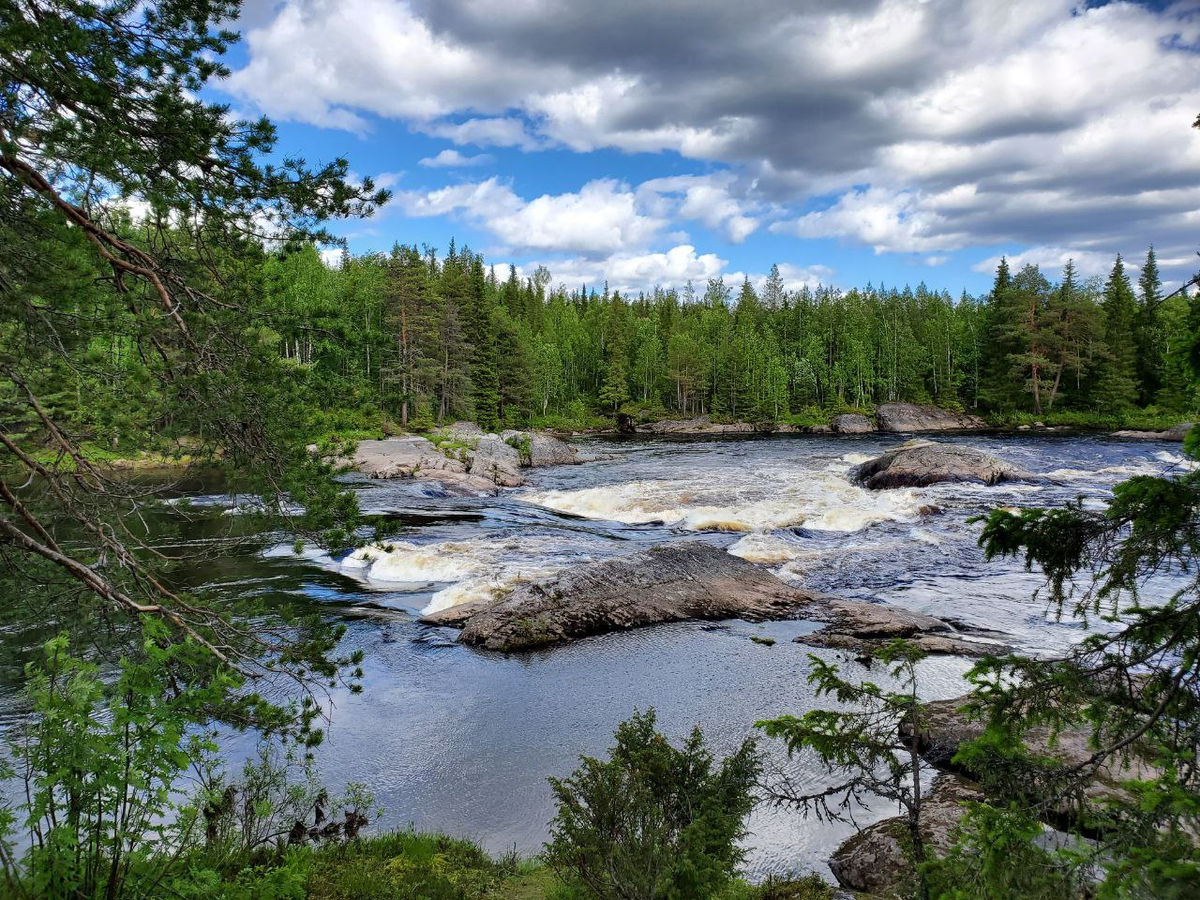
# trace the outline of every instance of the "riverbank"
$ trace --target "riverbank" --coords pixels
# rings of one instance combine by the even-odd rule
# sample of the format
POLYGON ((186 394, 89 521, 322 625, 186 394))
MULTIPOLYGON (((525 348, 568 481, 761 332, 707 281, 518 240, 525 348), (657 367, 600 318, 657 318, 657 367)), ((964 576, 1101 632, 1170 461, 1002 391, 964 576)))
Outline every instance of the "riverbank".
MULTIPOLYGON (((274 900, 414 900, 502 898, 506 900, 581 900, 586 895, 564 882, 538 858, 520 858, 514 854, 492 857, 471 841, 440 834, 402 830, 316 848, 292 847, 265 861, 227 860, 217 863, 201 859, 188 875, 189 884, 173 885, 179 896, 221 896, 231 900, 270 898, 274 900), (199 880, 205 881, 201 893, 196 892, 199 880)), ((831 900, 835 890, 815 875, 795 880, 769 880, 759 886, 737 879, 713 900, 831 900)))

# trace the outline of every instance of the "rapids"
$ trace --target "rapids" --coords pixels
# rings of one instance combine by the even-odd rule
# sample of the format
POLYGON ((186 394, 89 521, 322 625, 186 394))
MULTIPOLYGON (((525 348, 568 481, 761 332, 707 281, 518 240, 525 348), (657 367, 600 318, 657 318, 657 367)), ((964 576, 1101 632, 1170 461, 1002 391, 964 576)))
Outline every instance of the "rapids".
MULTIPOLYGON (((1116 482, 1135 474, 1158 474, 1187 466, 1176 445, 1063 435, 952 436, 1054 481, 1042 484, 962 485, 870 492, 848 482, 850 467, 904 441, 897 435, 687 440, 580 440, 584 450, 616 459, 530 471, 527 486, 489 498, 450 497, 432 482, 350 480, 365 510, 397 519, 400 534, 382 544, 340 554, 294 549, 288 535, 253 535, 251 543, 228 541, 223 530, 249 520, 220 512, 246 503, 197 489, 188 507, 216 510, 207 522, 191 522, 174 539, 180 546, 205 547, 208 555, 178 576, 184 586, 310 602, 347 621, 346 647, 365 651, 365 692, 332 691, 333 722, 316 759, 331 786, 353 780, 367 782, 385 809, 383 824, 439 829, 476 838, 492 851, 538 852, 554 810, 544 777, 569 773, 580 754, 603 754, 617 724, 637 708, 656 707, 662 728, 677 739, 698 723, 719 751, 733 748, 765 716, 802 712, 818 704, 805 682, 810 651, 790 639, 814 626, 803 622, 674 624, 600 637, 542 652, 507 658, 454 644, 454 631, 418 625, 417 614, 489 596, 525 579, 672 540, 706 540, 771 569, 786 581, 860 600, 879 601, 1004 632, 1019 649, 1036 654, 1062 652, 1085 633, 1033 596, 1041 581, 1018 561, 984 562, 974 517, 996 506, 1054 505, 1078 497, 1100 507, 1116 482), (748 640, 751 634, 776 638, 770 648, 748 640)), ((759 810, 750 821, 748 868, 752 875, 818 868, 850 828, 804 820, 787 810, 759 810)), ((969 663, 951 657, 923 662, 921 692, 930 699, 957 696, 969 663)), ((822 785, 821 773, 807 760, 786 761, 771 742, 761 742, 771 761, 807 786, 822 785)), ((233 737, 232 755, 251 752, 250 737, 233 737)), ((862 823, 894 812, 875 807, 861 812, 862 823)), ((863 673, 858 663, 847 661, 848 674, 863 673)))

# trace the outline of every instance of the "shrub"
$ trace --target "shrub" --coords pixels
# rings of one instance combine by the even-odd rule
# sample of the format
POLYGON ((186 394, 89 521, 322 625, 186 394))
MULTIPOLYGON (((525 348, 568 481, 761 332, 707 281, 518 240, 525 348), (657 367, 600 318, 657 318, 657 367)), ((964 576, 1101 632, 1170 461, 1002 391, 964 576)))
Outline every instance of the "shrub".
POLYGON ((577 883, 593 897, 630 899, 711 897, 729 883, 743 855, 736 842, 744 835, 743 821, 754 805, 752 791, 760 770, 754 742, 749 739, 717 768, 698 728, 678 749, 657 731, 653 709, 619 725, 608 762, 586 757, 570 778, 550 780, 558 806, 547 848, 547 862, 566 880, 577 883))

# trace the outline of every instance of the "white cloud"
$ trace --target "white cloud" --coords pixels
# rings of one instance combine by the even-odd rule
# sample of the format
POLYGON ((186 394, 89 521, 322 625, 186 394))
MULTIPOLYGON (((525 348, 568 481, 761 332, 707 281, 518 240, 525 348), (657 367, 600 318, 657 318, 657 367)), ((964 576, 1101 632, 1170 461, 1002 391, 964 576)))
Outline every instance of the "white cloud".
POLYGON ((1200 87, 1200 19, 1194 4, 1082 3, 1077 0, 862 0, 830 5, 767 0, 744 4, 571 4, 556 0, 513 0, 501 16, 484 0, 287 0, 269 15, 257 8, 246 36, 248 63, 227 82, 237 99, 279 117, 365 133, 373 116, 395 118, 420 131, 462 145, 674 153, 731 167, 739 176, 697 176, 661 193, 662 206, 642 190, 632 205, 615 190, 576 200, 566 193, 486 218, 522 247, 585 247, 589 253, 631 252, 667 218, 701 222, 737 243, 771 222, 776 233, 839 238, 872 246, 878 253, 911 252, 936 257, 967 246, 1068 247, 1105 254, 1154 241, 1169 259, 1185 258, 1200 225, 1200 134, 1190 128, 1200 87), (817 196, 833 198, 829 208, 785 219, 776 204, 797 210, 817 196), (595 206, 604 214, 594 229, 578 220, 581 209, 595 206), (561 220, 568 236, 550 234, 561 220))
MULTIPOLYGON (((1010 269, 1014 272, 1026 265, 1037 265, 1048 278, 1057 278, 1068 260, 1073 260, 1078 277, 1102 276, 1109 273, 1114 263, 1115 253, 1057 247, 1040 246, 1006 256, 1010 269)), ((998 255, 983 260, 971 266, 974 271, 990 274, 994 273, 1002 257, 998 255)), ((1127 267, 1140 265, 1140 258, 1136 256, 1126 257, 1127 267)))
POLYGON ((454 149, 444 149, 436 155, 419 160, 419 164, 428 168, 461 168, 485 165, 493 162, 493 157, 488 154, 480 154, 472 156, 465 155, 454 149))
POLYGON ((711 229, 723 231, 733 243, 741 243, 759 227, 761 221, 751 214, 760 205, 746 199, 744 190, 740 196, 735 196, 733 176, 728 173, 715 175, 695 176, 674 176, 649 180, 638 187, 639 196, 645 198, 644 202, 654 204, 665 197, 675 202, 662 203, 662 208, 684 219, 700 221, 711 229))
POLYGON ((807 238, 849 237, 873 247, 875 253, 894 252, 924 252, 956 249, 964 244, 964 235, 948 234, 943 218, 929 207, 916 192, 870 187, 845 193, 829 208, 809 213, 794 221, 776 223, 771 229, 778 233, 790 233, 807 238))
POLYGON ((553 195, 545 194, 528 201, 521 198, 509 187, 494 177, 478 183, 454 185, 426 192, 415 191, 399 192, 394 199, 407 215, 417 217, 460 214, 468 221, 486 229, 507 248, 600 255, 645 248, 667 224, 664 219, 639 212, 634 192, 615 181, 606 179, 589 182, 578 191, 553 195))
POLYGON ((523 267, 521 271, 531 271, 538 265, 545 265, 552 275, 552 283, 573 289, 582 284, 597 286, 607 280, 610 289, 630 293, 650 290, 657 286, 681 288, 690 280, 702 286, 707 279, 716 277, 724 271, 727 261, 712 253, 697 254, 695 246, 682 243, 664 252, 617 254, 602 259, 563 259, 532 262, 523 267))

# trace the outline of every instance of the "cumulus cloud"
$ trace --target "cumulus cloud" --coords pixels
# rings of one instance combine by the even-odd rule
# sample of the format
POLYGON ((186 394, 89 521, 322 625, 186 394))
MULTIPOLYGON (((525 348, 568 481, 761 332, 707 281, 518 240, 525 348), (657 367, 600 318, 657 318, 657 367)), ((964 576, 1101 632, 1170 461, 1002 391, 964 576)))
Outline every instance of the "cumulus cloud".
POLYGON ((698 254, 694 246, 682 243, 664 252, 615 254, 601 259, 572 258, 534 262, 523 268, 531 271, 538 265, 545 265, 552 275, 552 282, 572 289, 582 284, 596 286, 607 280, 610 289, 631 293, 659 286, 666 288, 681 288, 689 281, 701 285, 709 279, 720 276, 729 262, 712 253, 698 254))
POLYGON ((419 217, 457 214, 473 224, 486 229, 507 248, 536 251, 547 250, 597 256, 647 247, 667 223, 664 219, 641 212, 638 208, 635 194, 627 187, 613 180, 605 179, 588 182, 577 192, 545 194, 528 201, 520 197, 509 187, 494 177, 482 182, 454 185, 434 190, 398 192, 394 201, 410 216, 419 217))
MULTIPOLYGON (((700 222, 736 243, 770 223, 776 233, 837 238, 885 252, 937 256, 971 246, 1068 247, 1105 254, 1154 241, 1168 259, 1185 259, 1200 224, 1200 134, 1190 128, 1200 87, 1200 15, 1193 2, 1080 4, 1077 0, 846 0, 834 8, 818 0, 744 0, 736 5, 682 2, 578 4, 557 0, 513 0, 500 15, 484 0, 289 0, 267 15, 259 8, 246 35, 248 62, 227 82, 230 92, 278 117, 364 133, 378 116, 461 145, 673 153, 733 170, 736 176, 661 185, 664 216, 700 222)), ((538 222, 561 215, 589 252, 632 252, 633 236, 657 231, 644 221, 618 226, 609 218, 591 234, 571 218, 581 202, 646 216, 610 190, 587 201, 547 200, 510 227, 533 225, 532 248, 556 244, 538 222)))
POLYGON ((493 157, 488 154, 466 155, 455 149, 444 149, 434 156, 419 160, 419 164, 428 168, 461 168, 485 165, 493 161, 493 157))

